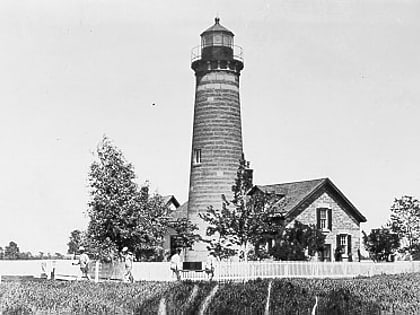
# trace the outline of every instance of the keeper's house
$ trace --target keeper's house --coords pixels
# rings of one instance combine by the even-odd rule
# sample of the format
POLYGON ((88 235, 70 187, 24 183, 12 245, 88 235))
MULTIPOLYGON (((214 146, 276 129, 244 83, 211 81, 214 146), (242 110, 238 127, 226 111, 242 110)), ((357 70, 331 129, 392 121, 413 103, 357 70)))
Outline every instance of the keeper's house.
POLYGON ((360 223, 366 222, 366 219, 334 184, 327 178, 311 180, 271 185, 254 185, 249 192, 248 195, 259 194, 266 194, 275 195, 277 200, 278 208, 282 209, 280 214, 284 218, 286 226, 292 226, 296 220, 304 224, 316 224, 318 228, 322 229, 326 236, 325 249, 319 254, 322 261, 334 261, 334 250, 340 245, 344 251, 342 256, 343 260, 348 260, 350 255, 357 256, 357 251, 360 247, 360 223))

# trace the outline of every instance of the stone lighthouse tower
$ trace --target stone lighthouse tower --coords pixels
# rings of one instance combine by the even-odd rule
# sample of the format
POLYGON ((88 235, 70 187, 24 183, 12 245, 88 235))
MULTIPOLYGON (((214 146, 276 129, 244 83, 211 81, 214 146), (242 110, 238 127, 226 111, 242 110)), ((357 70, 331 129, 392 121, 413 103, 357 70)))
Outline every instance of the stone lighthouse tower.
MULTIPOLYGON (((215 18, 215 24, 201 34, 201 45, 193 50, 191 66, 195 73, 196 81, 193 131, 188 208, 188 218, 199 227, 199 234, 205 237, 206 225, 199 216, 199 212, 205 212, 209 205, 220 210, 222 202, 221 195, 225 194, 228 200, 231 200, 232 189, 243 150, 242 139, 239 88, 239 81, 240 73, 243 68, 242 49, 234 44, 234 34, 219 23, 219 18, 215 18)), ((204 261, 207 255, 206 243, 197 243, 186 255, 186 261, 204 261)))

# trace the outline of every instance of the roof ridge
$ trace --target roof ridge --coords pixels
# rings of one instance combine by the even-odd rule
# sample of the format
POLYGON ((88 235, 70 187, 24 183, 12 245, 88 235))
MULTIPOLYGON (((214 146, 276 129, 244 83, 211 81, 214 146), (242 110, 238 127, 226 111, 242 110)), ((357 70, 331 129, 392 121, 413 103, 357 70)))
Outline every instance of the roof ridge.
POLYGON ((266 184, 262 185, 256 184, 256 186, 267 186, 282 185, 291 184, 302 183, 316 181, 322 181, 329 180, 329 178, 327 177, 321 177, 323 178, 319 178, 307 180, 303 180, 288 182, 284 183, 270 184, 266 184))

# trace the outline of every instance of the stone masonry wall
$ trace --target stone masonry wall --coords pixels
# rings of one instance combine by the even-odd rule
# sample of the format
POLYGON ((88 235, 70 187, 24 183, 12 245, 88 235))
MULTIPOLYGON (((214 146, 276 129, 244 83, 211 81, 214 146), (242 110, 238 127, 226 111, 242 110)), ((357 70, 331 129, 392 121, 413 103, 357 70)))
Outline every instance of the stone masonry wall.
MULTIPOLYGON (((357 259, 357 251, 360 247, 360 225, 344 208, 329 192, 325 191, 311 203, 292 221, 287 225, 289 226, 293 225, 295 220, 297 220, 305 224, 316 224, 317 222, 316 214, 317 216, 317 208, 325 208, 332 209, 332 230, 326 234, 326 244, 331 244, 332 258, 334 257, 333 253, 337 245, 336 235, 343 234, 351 235, 352 250, 353 260, 357 259)), ((342 258, 347 259, 346 254, 342 258)))
MULTIPOLYGON (((191 164, 188 216, 191 221, 199 226, 199 235, 205 236, 206 225, 199 216, 199 212, 204 212, 210 206, 221 209, 221 194, 225 194, 229 201, 231 197, 231 188, 234 182, 239 164, 239 160, 243 151, 242 144, 241 122, 239 92, 239 72, 222 70, 209 71, 203 75, 197 75, 195 102, 191 164), (195 165, 193 154, 196 149, 201 149, 201 164, 195 165)), ((206 246, 201 243, 194 246, 192 251, 187 251, 186 261, 202 261, 206 259, 207 253, 206 246)))

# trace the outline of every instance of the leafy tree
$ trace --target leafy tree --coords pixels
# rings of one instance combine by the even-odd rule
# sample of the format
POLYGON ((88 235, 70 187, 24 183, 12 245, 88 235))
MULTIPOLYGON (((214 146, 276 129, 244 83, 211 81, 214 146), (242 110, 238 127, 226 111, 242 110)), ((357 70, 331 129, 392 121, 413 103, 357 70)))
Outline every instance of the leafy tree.
POLYGON ((298 221, 295 221, 293 227, 287 227, 280 231, 274 239, 275 240, 275 244, 269 252, 276 260, 307 260, 305 253, 307 250, 309 255, 314 255, 314 253, 322 250, 325 243, 325 236, 321 230, 317 229, 315 225, 305 225, 298 221))
POLYGON ((199 236, 198 234, 194 233, 194 231, 198 229, 197 225, 191 223, 191 221, 187 218, 175 218, 177 219, 172 219, 168 220, 167 225, 169 227, 175 230, 179 238, 178 240, 184 248, 191 248, 194 243, 199 236))
POLYGON ((54 259, 64 259, 64 255, 58 252, 54 253, 54 259))
POLYGON ((14 260, 19 258, 19 248, 15 242, 14 241, 10 241, 8 246, 5 247, 5 250, 4 255, 5 259, 9 259, 14 260))
POLYGON ((87 245, 90 251, 98 254, 102 257, 111 257, 117 255, 126 245, 135 255, 137 260, 155 260, 162 245, 169 225, 169 210, 165 204, 163 198, 157 194, 149 194, 149 188, 147 184, 140 188, 135 181, 136 177, 131 163, 127 162, 120 150, 116 148, 108 138, 104 137, 97 149, 97 160, 92 163, 89 175, 89 181, 91 198, 87 212, 90 218, 86 236, 87 245))
POLYGON ((83 234, 80 230, 76 229, 71 232, 69 238, 70 240, 68 244, 67 242, 68 248, 67 254, 77 254, 78 252, 79 247, 83 244, 83 234))
POLYGON ((193 232, 198 229, 196 225, 192 224, 190 220, 186 218, 180 218, 174 219, 171 215, 171 211, 167 206, 162 196, 156 193, 149 196, 148 187, 144 186, 141 190, 142 197, 144 201, 141 205, 141 211, 145 218, 145 226, 137 232, 140 242, 132 246, 134 252, 138 260, 155 261, 162 261, 164 258, 164 251, 163 247, 164 237, 168 232, 168 228, 174 229, 177 233, 181 242, 180 246, 185 247, 191 247, 198 236, 193 232))
POLYGON ((402 239, 406 240, 408 244, 404 247, 412 251, 416 249, 420 243, 420 202, 415 198, 411 196, 403 196, 399 199, 395 199, 393 204, 391 207, 391 217, 388 225, 394 233, 395 232, 402 239))
POLYGON ((206 240, 209 244, 209 249, 213 249, 220 258, 225 258, 239 254, 247 261, 250 245, 256 245, 267 231, 272 228, 272 223, 273 209, 270 202, 265 198, 254 199, 253 197, 247 196, 247 192, 252 186, 251 170, 249 168, 249 163, 242 157, 240 160, 235 183, 232 187, 233 198, 229 202, 223 194, 221 209, 215 209, 210 206, 205 213, 200 213, 200 217, 208 224, 206 235, 211 238, 206 240))
POLYGON ((145 186, 141 188, 142 201, 139 209, 143 219, 141 228, 133 231, 133 235, 135 236, 135 241, 131 245, 135 255, 138 260, 155 261, 161 260, 163 252, 163 246, 164 237, 167 232, 167 228, 169 223, 169 218, 168 214, 169 210, 164 202, 163 197, 158 194, 153 194, 149 195, 148 187, 145 186))
POLYGON ((89 204, 88 214, 90 218, 87 233, 87 238, 92 251, 108 255, 119 252, 126 246, 133 247, 139 243, 143 243, 147 241, 144 227, 152 225, 147 220, 147 214, 142 211, 147 200, 146 196, 142 195, 135 181, 136 178, 132 164, 126 161, 121 151, 115 147, 107 137, 104 137, 97 149, 98 160, 93 162, 90 169, 89 182, 91 189, 91 200, 89 204))
POLYGON ((390 255, 394 254, 400 246, 400 242, 399 237, 396 233, 392 233, 391 229, 385 228, 378 229, 372 229, 368 236, 363 230, 363 242, 365 247, 373 261, 386 261, 390 255))
POLYGON ((4 259, 4 251, 2 247, 0 247, 0 260, 4 259))

